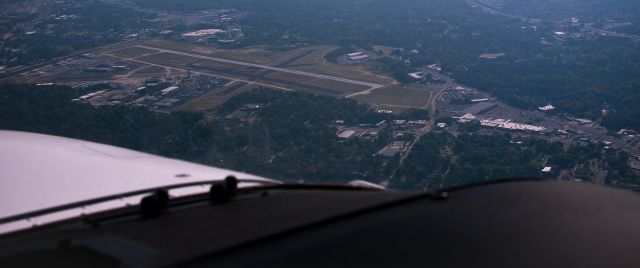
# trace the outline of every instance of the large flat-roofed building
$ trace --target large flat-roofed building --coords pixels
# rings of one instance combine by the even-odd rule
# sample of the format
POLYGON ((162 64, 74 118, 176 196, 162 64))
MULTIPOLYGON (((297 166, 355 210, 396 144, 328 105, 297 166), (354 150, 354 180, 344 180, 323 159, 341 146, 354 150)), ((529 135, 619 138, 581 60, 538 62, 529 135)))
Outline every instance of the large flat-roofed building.
POLYGON ((368 59, 370 57, 367 55, 359 55, 355 56, 349 56, 349 59, 353 61, 359 61, 368 59))
POLYGON ((375 53, 368 51, 363 50, 359 50, 354 52, 345 54, 341 56, 336 60, 340 64, 359 64, 366 63, 367 61, 375 59, 377 57, 375 53))
POLYGON ((196 31, 195 31, 182 34, 183 37, 198 37, 215 35, 220 33, 224 33, 226 31, 219 29, 204 29, 196 31))
POLYGON ((469 122, 476 119, 476 118, 477 117, 472 114, 468 113, 459 117, 455 117, 453 118, 458 119, 458 122, 463 123, 469 122))
POLYGON ((339 135, 340 138, 349 138, 353 136, 356 132, 357 131, 351 130, 346 130, 342 132, 339 135))
POLYGON ((551 111, 555 109, 555 108, 557 108, 552 105, 548 105, 544 106, 538 107, 539 110, 544 111, 551 111))
POLYGON ((546 128, 544 127, 525 124, 511 122, 510 120, 504 119, 487 119, 483 120, 479 120, 482 126, 496 128, 506 130, 520 131, 539 132, 545 132, 546 128))

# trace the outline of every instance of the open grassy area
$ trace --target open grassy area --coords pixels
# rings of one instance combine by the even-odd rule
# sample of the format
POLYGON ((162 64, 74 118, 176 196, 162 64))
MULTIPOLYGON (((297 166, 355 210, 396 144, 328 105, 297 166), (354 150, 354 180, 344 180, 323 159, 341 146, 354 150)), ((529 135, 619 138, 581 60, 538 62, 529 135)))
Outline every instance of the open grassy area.
POLYGON ((201 60, 193 64, 193 66, 201 67, 203 68, 220 69, 227 68, 231 69, 238 68, 245 68, 244 66, 233 64, 223 62, 207 60, 201 60))
POLYGON ((156 66, 147 66, 149 67, 142 68, 138 70, 137 70, 131 74, 131 77, 142 77, 155 76, 164 75, 166 71, 164 67, 156 66))
POLYGON ((315 46, 308 49, 315 49, 312 53, 290 64, 289 69, 293 69, 315 73, 340 77, 355 80, 381 84, 389 84, 394 82, 394 80, 388 76, 375 74, 369 70, 368 70, 366 66, 356 65, 340 65, 328 62, 324 59, 324 56, 338 47, 334 46, 315 46))
POLYGON ((235 82, 228 85, 222 89, 213 90, 196 99, 190 101, 181 106, 176 108, 176 110, 185 111, 204 112, 208 114, 214 114, 218 107, 228 100, 228 99, 241 93, 252 89, 258 87, 258 85, 241 82, 235 82), (225 95, 219 94, 224 90, 237 85, 237 83, 243 83, 244 85, 240 87, 225 95))
POLYGON ((401 113, 409 109, 414 108, 419 108, 417 107, 399 106, 390 105, 380 104, 372 104, 376 109, 389 110, 395 113, 401 113))
POLYGON ((262 64, 267 65, 277 65, 283 62, 296 55, 299 52, 294 50, 288 51, 278 51, 263 49, 265 48, 250 48, 235 50, 229 50, 219 51, 212 54, 212 56, 221 58, 237 60, 238 61, 262 64))
POLYGON ((246 62, 276 66, 294 59, 295 61, 289 62, 285 68, 311 72, 316 73, 375 83, 386 84, 392 83, 394 80, 387 76, 375 74, 369 70, 364 66, 347 66, 330 63, 325 61, 324 56, 328 53, 338 48, 338 46, 328 45, 312 46, 285 51, 268 49, 264 47, 251 47, 243 49, 224 50, 206 47, 182 42, 166 40, 150 40, 141 44, 155 47, 204 55, 209 56, 246 62), (298 59, 295 58, 301 55, 305 56, 298 59))
POLYGON ((148 40, 137 43, 140 45, 144 45, 171 50, 180 51, 210 56, 214 52, 219 50, 215 48, 207 47, 186 42, 182 42, 170 40, 156 39, 148 40))
POLYGON ((318 45, 316 46, 311 46, 299 49, 298 50, 311 51, 306 55, 298 59, 288 65, 315 65, 322 64, 324 60, 324 56, 328 53, 339 48, 339 46, 327 45, 318 45))
POLYGON ((299 51, 295 50, 286 51, 274 50, 270 50, 263 47, 251 47, 243 49, 226 50, 218 49, 181 42, 168 40, 151 40, 142 44, 146 45, 166 49, 191 53, 240 61, 260 64, 275 65, 282 61, 286 61, 290 57, 296 56, 299 51))
POLYGON ((136 47, 129 47, 125 48, 112 51, 112 54, 116 56, 117 57, 129 58, 136 57, 146 54, 156 53, 157 51, 136 47))
POLYGON ((149 63, 155 64, 172 67, 176 67, 181 68, 183 65, 197 62, 202 60, 187 56, 170 53, 162 52, 157 54, 145 56, 138 58, 138 60, 149 63))
POLYGON ((55 81, 87 81, 104 80, 108 80, 112 79, 116 75, 120 75, 124 72, 86 72, 75 70, 53 76, 55 81))
POLYGON ((398 85, 390 85, 378 89, 374 89, 370 94, 360 95, 353 97, 359 102, 370 103, 383 105, 387 105, 399 108, 403 107, 407 108, 411 107, 420 108, 427 106, 430 92, 423 88, 413 87, 405 87, 398 85))

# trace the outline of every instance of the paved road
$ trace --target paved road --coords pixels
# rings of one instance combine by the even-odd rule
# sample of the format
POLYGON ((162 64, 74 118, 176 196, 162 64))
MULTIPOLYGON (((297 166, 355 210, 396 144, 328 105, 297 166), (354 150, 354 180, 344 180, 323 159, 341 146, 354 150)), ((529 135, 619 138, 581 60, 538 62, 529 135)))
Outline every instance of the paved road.
POLYGON ((136 45, 136 47, 162 52, 169 53, 191 57, 201 59, 221 62, 244 66, 251 67, 294 74, 306 76, 323 79, 331 80, 353 84, 368 86, 372 88, 379 88, 384 85, 372 83, 348 79, 325 75, 283 68, 259 64, 250 63, 207 56, 196 54, 165 49, 142 45, 136 45))
POLYGON ((453 80, 448 77, 443 75, 448 83, 436 92, 430 94, 429 98, 428 103, 425 107, 429 110, 429 114, 430 118, 425 126, 417 130, 416 137, 409 145, 403 154, 402 154, 397 166, 392 172, 388 179, 389 180, 394 179, 395 175, 399 166, 400 168, 408 156, 411 154, 413 148, 420 140, 424 135, 428 133, 432 130, 435 123, 437 100, 447 87, 448 88, 454 84, 453 80))

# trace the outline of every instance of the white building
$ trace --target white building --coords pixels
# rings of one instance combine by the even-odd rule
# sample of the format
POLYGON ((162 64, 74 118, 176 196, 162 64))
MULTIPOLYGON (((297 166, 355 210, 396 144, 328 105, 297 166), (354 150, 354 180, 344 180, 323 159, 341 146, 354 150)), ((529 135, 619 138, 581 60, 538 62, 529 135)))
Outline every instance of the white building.
POLYGON ((368 59, 370 57, 367 55, 360 55, 356 56, 349 56, 348 58, 353 61, 359 61, 368 59))
POLYGON ((339 134, 340 139, 341 138, 349 138, 355 134, 357 132, 353 130, 346 130, 339 134))
POLYGON ((588 119, 587 119, 578 118, 574 120, 580 124, 580 125, 584 125, 593 123, 593 121, 588 119))
POLYGON ((226 31, 219 29, 204 29, 196 31, 195 31, 182 34, 183 37, 198 37, 215 35, 219 33, 223 33, 226 31))
POLYGON ((414 78, 418 79, 422 79, 422 72, 412 72, 414 73, 409 73, 408 75, 414 78))
POLYGON ((171 86, 171 87, 166 88, 160 91, 162 95, 165 95, 179 88, 175 86, 171 86))
POLYGON ((441 65, 440 67, 438 64, 430 64, 432 65, 428 65, 427 68, 437 71, 442 71, 441 65))
POLYGON ((548 111, 553 110, 557 107, 555 107, 552 105, 545 105, 547 106, 538 107, 539 110, 544 111, 548 111))
POLYGON ((537 132, 543 132, 547 128, 538 126, 523 124, 511 122, 511 120, 503 119, 485 119, 480 121, 481 125, 487 127, 493 127, 508 130, 528 131, 537 132))
POLYGON ((453 117, 459 120, 458 121, 458 122, 465 123, 475 119, 477 117, 472 114, 468 114, 463 114, 465 115, 458 117, 453 117))

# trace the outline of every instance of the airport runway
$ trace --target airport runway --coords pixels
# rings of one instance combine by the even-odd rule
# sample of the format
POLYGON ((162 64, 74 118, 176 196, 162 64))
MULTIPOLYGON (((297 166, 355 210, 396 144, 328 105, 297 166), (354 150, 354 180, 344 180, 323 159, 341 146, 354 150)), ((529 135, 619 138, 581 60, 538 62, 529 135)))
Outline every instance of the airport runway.
POLYGON ((258 68, 275 71, 288 73, 312 77, 317 78, 337 81, 347 83, 368 86, 372 89, 383 87, 383 85, 379 84, 372 83, 348 79, 326 75, 312 73, 265 65, 244 62, 212 57, 190 53, 171 50, 142 45, 136 45, 135 47, 146 49, 186 56, 201 59, 222 62, 232 64, 245 66, 258 68))

